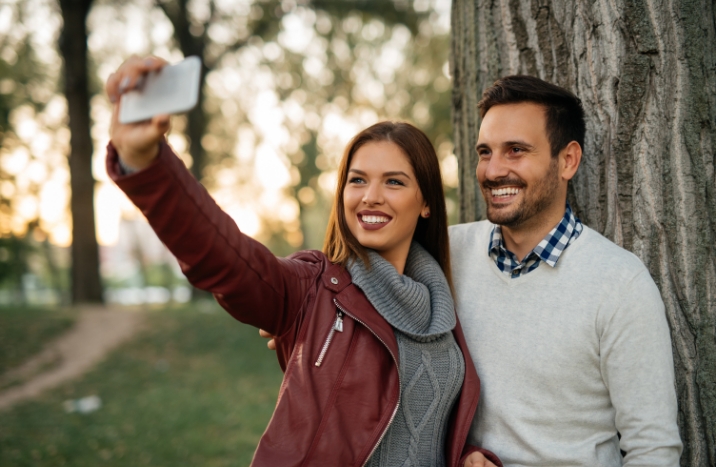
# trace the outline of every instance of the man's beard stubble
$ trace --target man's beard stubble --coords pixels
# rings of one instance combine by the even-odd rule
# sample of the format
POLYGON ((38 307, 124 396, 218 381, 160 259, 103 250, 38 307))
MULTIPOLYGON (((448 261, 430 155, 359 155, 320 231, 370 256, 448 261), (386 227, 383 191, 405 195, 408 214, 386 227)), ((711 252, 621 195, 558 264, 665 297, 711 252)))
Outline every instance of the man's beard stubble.
POLYGON ((524 180, 518 177, 513 177, 492 181, 487 180, 480 185, 486 202, 487 219, 492 223, 514 229, 519 227, 529 220, 533 218, 552 204, 556 195, 559 185, 557 157, 551 159, 547 175, 529 187, 524 180), (507 186, 519 187, 523 195, 518 205, 503 213, 494 208, 488 200, 491 198, 491 190, 507 186))

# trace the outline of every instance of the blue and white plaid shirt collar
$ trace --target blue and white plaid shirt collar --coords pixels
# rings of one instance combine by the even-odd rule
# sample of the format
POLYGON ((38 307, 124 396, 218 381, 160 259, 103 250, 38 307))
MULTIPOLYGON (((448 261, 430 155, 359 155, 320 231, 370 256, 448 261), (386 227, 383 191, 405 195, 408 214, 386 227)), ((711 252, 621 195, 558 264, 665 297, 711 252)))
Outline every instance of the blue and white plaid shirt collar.
POLYGON ((583 229, 583 224, 574 214, 568 202, 563 218, 521 262, 517 259, 515 255, 504 247, 503 239, 500 225, 495 225, 492 230, 489 245, 489 255, 495 261, 498 268, 515 279, 534 270, 543 262, 555 267, 562 253, 581 233, 583 229))

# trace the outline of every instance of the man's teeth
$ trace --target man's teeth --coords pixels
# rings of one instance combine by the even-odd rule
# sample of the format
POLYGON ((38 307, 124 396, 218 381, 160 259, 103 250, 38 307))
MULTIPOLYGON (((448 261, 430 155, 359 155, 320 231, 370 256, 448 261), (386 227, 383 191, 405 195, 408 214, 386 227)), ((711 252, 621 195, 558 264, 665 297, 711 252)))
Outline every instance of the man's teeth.
POLYGON ((508 187, 509 188, 505 188, 495 189, 491 190, 492 196, 507 196, 514 195, 518 194, 520 190, 518 188, 508 187))
POLYGON ((363 215, 361 220, 365 223, 370 224, 385 223, 389 221, 389 218, 382 216, 369 216, 363 215))

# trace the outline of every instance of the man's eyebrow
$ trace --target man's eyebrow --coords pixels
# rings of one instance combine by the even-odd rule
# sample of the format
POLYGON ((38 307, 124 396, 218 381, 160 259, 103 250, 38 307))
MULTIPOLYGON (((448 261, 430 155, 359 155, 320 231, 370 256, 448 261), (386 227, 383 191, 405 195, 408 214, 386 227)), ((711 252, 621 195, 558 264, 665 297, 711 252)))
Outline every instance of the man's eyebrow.
POLYGON ((534 149, 534 146, 524 141, 518 140, 514 140, 512 141, 507 141, 502 144, 504 146, 520 146, 524 147, 528 149, 534 149))
MULTIPOLYGON (((534 149, 534 146, 524 141, 518 140, 513 140, 511 141, 507 141, 500 143, 500 146, 506 147, 515 146, 520 146, 524 147, 528 149, 534 149)), ((485 143, 478 143, 475 148, 477 150, 484 149, 490 149, 489 145, 485 143)))

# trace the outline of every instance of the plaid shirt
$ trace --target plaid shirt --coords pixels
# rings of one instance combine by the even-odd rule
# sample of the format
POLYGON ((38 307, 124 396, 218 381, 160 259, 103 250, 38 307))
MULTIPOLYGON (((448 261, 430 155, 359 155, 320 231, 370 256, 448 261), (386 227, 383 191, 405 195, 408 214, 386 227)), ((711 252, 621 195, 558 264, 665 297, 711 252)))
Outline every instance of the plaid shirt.
POLYGON ((583 225, 579 219, 575 217, 567 202, 565 213, 559 224, 551 230, 533 250, 520 262, 514 254, 506 249, 504 245, 500 225, 495 225, 492 230, 489 245, 489 254, 500 270, 513 278, 517 278, 534 270, 543 262, 554 268, 562 253, 581 233, 583 229, 583 225))

